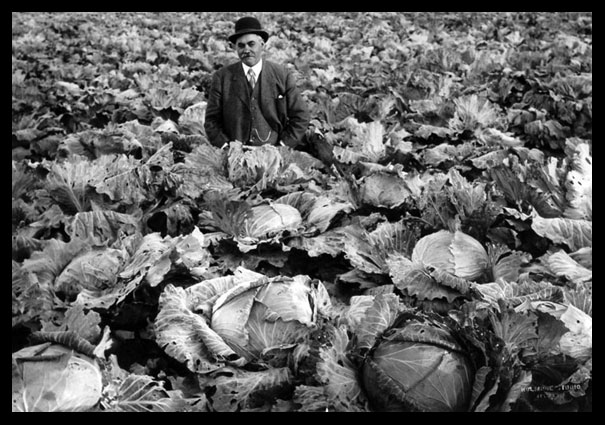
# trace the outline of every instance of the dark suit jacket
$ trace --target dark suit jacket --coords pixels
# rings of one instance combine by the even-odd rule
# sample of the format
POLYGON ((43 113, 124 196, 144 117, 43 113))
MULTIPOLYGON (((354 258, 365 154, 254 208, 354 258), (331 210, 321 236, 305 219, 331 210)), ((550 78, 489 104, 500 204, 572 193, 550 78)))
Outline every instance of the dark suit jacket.
MULTIPOLYGON (((211 143, 219 147, 225 143, 236 140, 246 143, 250 133, 251 113, 247 79, 243 71, 241 61, 219 69, 213 76, 207 106, 205 120, 205 131, 211 143)), ((296 86, 294 75, 283 66, 263 59, 263 67, 257 82, 260 86, 260 108, 263 115, 270 126, 279 136, 278 140, 291 147, 295 147, 301 143, 309 122, 309 113, 305 102, 296 86)))

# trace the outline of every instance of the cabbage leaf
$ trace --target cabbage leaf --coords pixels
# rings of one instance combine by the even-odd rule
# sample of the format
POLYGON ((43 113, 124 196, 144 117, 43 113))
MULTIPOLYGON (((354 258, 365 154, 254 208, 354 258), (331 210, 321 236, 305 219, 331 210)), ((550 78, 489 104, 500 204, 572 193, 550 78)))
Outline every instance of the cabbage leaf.
POLYGON ((107 248, 105 249, 93 249, 75 257, 70 262, 56 278, 54 284, 56 292, 61 292, 74 297, 83 289, 98 290, 102 290, 115 285, 117 281, 117 275, 129 257, 125 250, 107 248))
POLYGON ((115 412, 164 412, 183 411, 185 401, 180 391, 176 390, 167 391, 164 387, 164 383, 148 375, 128 373, 118 365, 116 355, 111 354, 107 363, 105 375, 108 381, 103 390, 103 396, 100 403, 104 411, 115 412))
POLYGON ((389 173, 374 173, 363 178, 360 186, 361 202, 377 207, 388 208, 395 208, 399 207, 415 194, 409 188, 405 179, 398 175, 389 173))
MULTIPOLYGON (((164 349, 168 355, 185 364, 193 372, 205 373, 221 368, 226 360, 235 360, 239 357, 224 342, 209 326, 209 319, 195 312, 200 304, 209 300, 204 297, 204 292, 198 293, 199 284, 186 289, 175 287, 168 283, 160 297, 159 310, 154 326, 158 345, 164 349)), ((229 284, 233 283, 233 279, 223 278, 216 279, 222 279, 229 284)))
POLYGON ((91 201, 93 198, 94 190, 89 183, 97 178, 100 167, 93 162, 86 159, 78 155, 76 155, 63 162, 52 162, 49 166, 50 171, 46 178, 46 185, 44 190, 48 193, 55 203, 60 206, 62 210, 65 214, 72 215, 78 212, 90 211, 91 207, 91 201))
POLYGON ((537 234, 550 240, 556 244, 563 244, 569 247, 573 252, 584 247, 592 247, 592 222, 581 219, 555 218, 544 218, 537 215, 532 218, 531 228, 537 234))
POLYGON ((226 152, 215 148, 209 144, 201 144, 194 147, 192 151, 185 156, 184 163, 177 163, 172 167, 172 171, 182 177, 183 184, 182 190, 185 195, 195 200, 209 190, 218 190, 220 191, 232 189, 233 185, 228 179, 227 171, 225 166, 226 162, 226 152))
POLYGON ((575 147, 570 162, 570 169, 566 176, 564 184, 566 191, 565 195, 568 205, 564 212, 564 217, 572 219, 583 219, 592 221, 592 156, 589 151, 591 146, 587 143, 581 143, 575 147))
POLYGON ((103 211, 93 211, 79 212, 66 224, 66 231, 71 238, 78 238, 86 241, 92 245, 97 246, 109 246, 119 240, 121 236, 134 234, 139 231, 139 221, 134 215, 120 213, 113 211, 101 210, 103 211))
POLYGON ((136 247, 135 251, 125 263, 117 275, 118 279, 115 285, 109 288, 83 288, 75 300, 88 308, 99 308, 106 309, 115 304, 119 304, 144 281, 152 287, 159 285, 170 271, 176 268, 193 276, 201 276, 205 274, 210 262, 210 255, 206 249, 203 235, 197 228, 188 235, 174 237, 166 236, 162 238, 159 233, 152 233, 145 235, 136 247))
POLYGON ((266 188, 279 177, 282 164, 282 157, 277 147, 266 144, 259 146, 249 147, 245 146, 240 142, 236 141, 230 143, 227 157, 228 177, 231 182, 238 187, 245 188, 254 186, 262 190, 266 188))
POLYGON ((261 392, 264 393, 275 393, 274 397, 287 390, 292 385, 293 377, 288 367, 274 368, 252 372, 246 371, 242 369, 228 368, 223 369, 220 374, 208 382, 208 385, 216 386, 216 392, 208 398, 213 410, 220 412, 247 411, 257 407, 254 402, 254 396, 261 392))
POLYGON ((317 196, 307 192, 298 191, 288 194, 276 199, 274 203, 281 203, 289 205, 297 209, 301 216, 305 229, 304 233, 322 233, 327 230, 338 215, 350 212, 354 207, 348 202, 340 202, 323 195, 317 196))
POLYGON ((363 402, 365 402, 365 398, 359 382, 357 378, 357 371, 355 366, 347 356, 348 351, 349 339, 346 328, 342 327, 331 329, 331 345, 320 349, 320 360, 317 366, 317 372, 320 382, 324 384, 324 391, 328 404, 336 411, 354 411, 362 410, 363 402))
POLYGON ((384 330, 391 326, 398 315, 404 308, 399 299, 395 294, 380 294, 369 298, 358 299, 361 303, 356 300, 352 303, 347 316, 351 329, 355 334, 357 338, 357 346, 360 350, 369 349, 384 330))
POLYGON ((350 146, 343 148, 339 146, 334 146, 334 155, 340 162, 347 163, 354 163, 364 161, 379 162, 386 154, 386 146, 383 142, 384 134, 385 130, 381 122, 377 121, 366 123, 359 123, 354 117, 347 117, 343 122, 347 129, 353 135, 349 142, 350 146))
POLYGON ((302 218, 299 211, 295 208, 289 205, 275 202, 276 203, 263 204, 257 205, 251 208, 247 213, 243 223, 243 228, 239 231, 241 232, 235 239, 238 244, 238 248, 243 252, 247 252, 256 248, 260 243, 275 242, 279 242, 284 234, 291 234, 296 235, 302 230, 303 226, 302 218))
POLYGON ((560 277, 564 277, 574 284, 590 281, 592 281, 592 271, 581 265, 577 262, 568 254, 562 250, 545 255, 542 260, 547 266, 553 274, 560 277))
POLYGON ((111 201, 131 207, 136 207, 146 200, 146 189, 142 181, 138 170, 141 166, 141 162, 132 156, 123 154, 119 155, 104 155, 93 161, 98 170, 90 182, 95 189, 97 193, 108 196, 111 201))

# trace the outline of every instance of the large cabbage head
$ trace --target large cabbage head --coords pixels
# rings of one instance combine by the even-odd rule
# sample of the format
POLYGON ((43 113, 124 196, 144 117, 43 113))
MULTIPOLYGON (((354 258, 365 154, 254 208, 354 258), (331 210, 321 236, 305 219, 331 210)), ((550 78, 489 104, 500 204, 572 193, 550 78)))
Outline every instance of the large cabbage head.
POLYGON ((414 248, 412 255, 412 261, 422 263, 450 273, 463 279, 474 280, 482 276, 488 267, 489 259, 487 252, 480 242, 468 235, 460 231, 452 232, 446 230, 442 230, 426 236, 419 240, 414 248))
POLYGON ((373 409, 381 411, 415 411, 438 412, 467 411, 470 403, 474 378, 474 367, 468 354, 454 338, 448 328, 437 323, 413 318, 402 324, 397 324, 383 333, 367 354, 362 369, 362 382, 373 409))
POLYGON ((87 411, 97 405, 102 395, 104 377, 96 360, 63 345, 45 343, 24 348, 12 354, 12 412, 18 412, 87 411))
POLYGON ((308 276, 302 276, 273 278, 261 285, 239 286, 219 297, 213 307, 211 319, 211 328, 239 355, 250 361, 261 357, 270 350, 292 348, 300 338, 315 328, 318 311, 318 289, 308 276))
POLYGON ((226 364, 240 366, 257 360, 279 366, 287 360, 288 353, 304 337, 316 328, 319 315, 327 312, 330 304, 330 298, 323 284, 304 275, 290 277, 282 276, 270 277, 240 267, 235 270, 234 275, 212 278, 184 288, 168 284, 159 299, 159 310, 155 323, 156 341, 169 355, 186 364, 191 371, 204 373, 219 369, 226 364))

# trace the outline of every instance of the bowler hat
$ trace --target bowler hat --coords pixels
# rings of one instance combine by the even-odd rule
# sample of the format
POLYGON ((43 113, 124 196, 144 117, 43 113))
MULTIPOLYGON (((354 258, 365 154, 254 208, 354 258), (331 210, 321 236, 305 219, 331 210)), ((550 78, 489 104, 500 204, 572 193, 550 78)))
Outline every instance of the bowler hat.
POLYGON ((235 43, 238 38, 242 35, 252 33, 257 34, 262 37, 265 43, 269 37, 268 33, 262 29, 260 22, 254 17, 243 17, 238 20, 235 24, 235 33, 229 37, 229 42, 235 43))

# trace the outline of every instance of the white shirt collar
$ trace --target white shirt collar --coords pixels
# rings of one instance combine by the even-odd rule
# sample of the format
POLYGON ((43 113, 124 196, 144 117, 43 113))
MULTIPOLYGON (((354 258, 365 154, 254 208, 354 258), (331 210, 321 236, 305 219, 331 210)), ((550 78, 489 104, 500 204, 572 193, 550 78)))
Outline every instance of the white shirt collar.
POLYGON ((262 69, 263 60, 261 59, 260 58, 259 62, 252 67, 247 66, 247 65, 242 62, 243 69, 246 76, 247 78, 248 69, 252 68, 255 74, 255 77, 257 81, 262 69))

